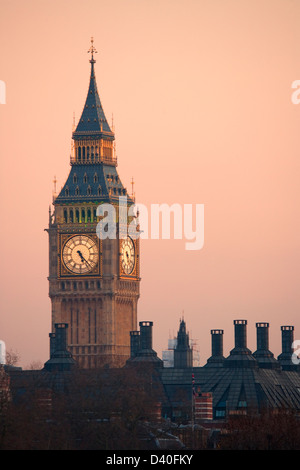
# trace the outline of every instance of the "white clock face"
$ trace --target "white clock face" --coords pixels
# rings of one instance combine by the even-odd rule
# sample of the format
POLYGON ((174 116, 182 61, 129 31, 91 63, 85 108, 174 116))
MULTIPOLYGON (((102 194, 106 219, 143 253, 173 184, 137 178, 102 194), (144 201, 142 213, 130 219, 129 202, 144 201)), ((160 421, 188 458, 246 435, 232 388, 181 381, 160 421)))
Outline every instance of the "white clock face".
POLYGON ((135 262, 135 247, 133 242, 131 238, 129 236, 128 238, 122 241, 121 248, 121 263, 122 269, 125 274, 131 274, 134 268, 135 262))
POLYGON ((94 269, 98 262, 98 248, 96 242, 91 238, 87 236, 83 235, 77 235, 70 238, 64 245, 62 254, 64 263, 67 269, 71 272, 75 274, 85 274, 90 272, 94 269))

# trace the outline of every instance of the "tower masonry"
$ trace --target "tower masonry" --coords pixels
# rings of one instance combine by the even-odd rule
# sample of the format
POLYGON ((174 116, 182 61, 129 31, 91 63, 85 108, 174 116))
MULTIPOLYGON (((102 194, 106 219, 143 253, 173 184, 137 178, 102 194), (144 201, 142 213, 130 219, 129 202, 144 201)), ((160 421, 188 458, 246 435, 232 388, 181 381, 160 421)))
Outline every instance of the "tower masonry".
POLYGON ((47 230, 49 237, 49 293, 52 311, 52 333, 55 329, 55 324, 62 323, 68 324, 67 335, 67 347, 80 368, 91 368, 107 366, 122 367, 130 356, 130 331, 137 329, 137 306, 139 295, 140 274, 139 261, 139 238, 128 235, 128 227, 134 225, 136 217, 129 218, 125 210, 125 218, 119 219, 119 208, 122 197, 123 210, 131 206, 135 202, 123 185, 117 171, 117 161, 114 144, 115 135, 106 118, 100 99, 96 83, 94 54, 96 53, 92 39, 90 65, 91 63, 89 86, 82 114, 72 135, 72 150, 69 175, 59 194, 53 200, 53 210, 49 209, 49 226, 47 230), (108 227, 105 214, 98 209, 103 204, 109 204, 115 211, 115 237, 108 232, 103 236, 108 227))

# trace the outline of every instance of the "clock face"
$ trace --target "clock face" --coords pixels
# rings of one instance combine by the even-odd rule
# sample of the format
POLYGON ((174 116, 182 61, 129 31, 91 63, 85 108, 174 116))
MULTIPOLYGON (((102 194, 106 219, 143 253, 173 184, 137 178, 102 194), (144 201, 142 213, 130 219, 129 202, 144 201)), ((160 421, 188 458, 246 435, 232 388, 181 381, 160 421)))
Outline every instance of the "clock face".
POLYGON ((135 247, 133 242, 131 238, 129 236, 128 238, 122 241, 121 248, 121 265, 124 273, 127 274, 131 274, 134 268, 135 262, 135 247))
POLYGON ((63 248, 62 256, 64 264, 69 271, 75 274, 85 274, 91 272, 97 264, 98 260, 98 248, 96 242, 91 238, 87 236, 83 235, 76 235, 67 240, 63 248))

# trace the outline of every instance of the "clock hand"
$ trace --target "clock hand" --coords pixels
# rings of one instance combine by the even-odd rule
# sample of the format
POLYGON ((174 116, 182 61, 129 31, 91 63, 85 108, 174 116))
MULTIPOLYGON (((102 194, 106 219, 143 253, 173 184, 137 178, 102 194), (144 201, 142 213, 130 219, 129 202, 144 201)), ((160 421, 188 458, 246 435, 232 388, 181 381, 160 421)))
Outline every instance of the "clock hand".
POLYGON ((80 257, 82 262, 85 262, 88 266, 92 267, 91 266, 88 261, 84 258, 80 250, 77 250, 77 254, 78 253, 80 257))

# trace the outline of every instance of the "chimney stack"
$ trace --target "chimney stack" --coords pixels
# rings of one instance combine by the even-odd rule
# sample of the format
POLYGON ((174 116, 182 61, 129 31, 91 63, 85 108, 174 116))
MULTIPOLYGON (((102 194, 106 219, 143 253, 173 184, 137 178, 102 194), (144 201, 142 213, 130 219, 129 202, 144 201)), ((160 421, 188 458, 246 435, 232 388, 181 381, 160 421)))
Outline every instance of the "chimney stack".
POLYGON ((223 337, 224 331, 220 329, 214 329, 212 330, 211 331, 211 350, 212 354, 210 358, 207 360, 207 364, 204 366, 222 366, 223 364, 224 359, 223 352, 223 337))
POLYGON ((152 350, 152 332, 153 322, 145 321, 143 321, 139 323, 140 329, 140 346, 141 350, 152 350))
POLYGON ((247 348, 247 339, 246 330, 247 320, 234 320, 235 330, 235 348, 240 348, 242 349, 247 348))
POLYGON ((293 351, 292 350, 292 344, 294 340, 294 326, 281 326, 282 336, 282 353, 286 353, 291 355, 293 351))
POLYGON ((224 367, 245 368, 257 368, 258 364, 251 351, 247 347, 247 335, 246 330, 247 320, 234 320, 235 342, 235 347, 230 351, 230 355, 225 359, 224 363, 224 367))
POLYGON ((282 352, 278 357, 278 359, 280 363, 283 370, 294 370, 298 369, 298 366, 293 363, 292 360, 293 349, 292 346, 294 339, 294 326, 281 326, 282 342, 282 352))
POLYGON ((55 333, 49 333, 50 343, 50 358, 52 357, 55 350, 55 333))
POLYGON ((67 333, 68 323, 55 323, 55 333, 50 333, 50 358, 44 365, 44 369, 48 371, 69 371, 75 367, 76 363, 71 354, 67 349, 67 333))
POLYGON ((67 347, 67 335, 66 337, 68 325, 67 323, 56 323, 55 326, 55 352, 60 351, 66 351, 67 347))
POLYGON ((127 365, 132 365, 149 363, 159 367, 163 367, 163 361, 157 357, 157 353, 152 349, 152 332, 153 322, 145 321, 139 322, 140 331, 131 331, 130 334, 131 356, 126 362, 127 365))
POLYGON ((268 333, 269 323, 263 323, 259 322, 261 323, 256 323, 257 333, 257 350, 265 350, 265 351, 269 349, 269 338, 268 333))
POLYGON ((223 356, 223 335, 224 331, 223 330, 215 329, 213 330, 211 330, 211 338, 212 352, 212 356, 223 356))
POLYGON ((280 367, 280 365, 274 357, 273 353, 269 351, 269 323, 265 322, 256 322, 257 336, 257 350, 253 354, 258 363, 260 368, 271 369, 276 369, 280 367))
POLYGON ((130 357, 132 358, 136 356, 140 349, 140 332, 138 331, 130 331, 130 357))

